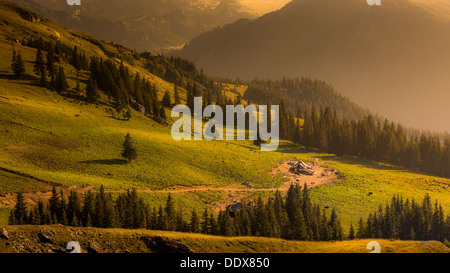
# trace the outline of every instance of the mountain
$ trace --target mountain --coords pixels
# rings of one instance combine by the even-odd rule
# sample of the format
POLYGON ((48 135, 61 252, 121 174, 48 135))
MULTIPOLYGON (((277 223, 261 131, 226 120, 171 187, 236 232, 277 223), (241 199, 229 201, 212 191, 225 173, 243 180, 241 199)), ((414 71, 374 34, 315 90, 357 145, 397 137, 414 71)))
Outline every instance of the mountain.
MULTIPOLYGON (((218 93, 229 104, 236 102, 237 93, 286 91, 284 95, 306 97, 302 103, 330 106, 301 120, 290 115, 279 123, 295 123, 290 130, 303 123, 303 129, 317 133, 321 144, 345 135, 347 126, 338 126, 332 110, 343 105, 358 111, 357 106, 335 92, 328 84, 310 79, 255 82, 248 86, 214 81, 186 60, 147 53, 139 54, 121 45, 106 43, 92 36, 57 25, 46 18, 16 4, 0 0, 0 225, 8 225, 11 211, 15 212, 11 218, 17 226, 0 227, 0 252, 62 252, 67 241, 78 240, 85 251, 144 252, 160 250, 158 242, 165 246, 188 247, 197 252, 271 251, 278 252, 302 251, 311 252, 367 252, 367 240, 340 241, 330 242, 341 222, 346 236, 350 225, 370 215, 392 219, 390 213, 380 213, 379 208, 400 195, 405 200, 418 200, 428 196, 423 215, 416 214, 422 228, 414 230, 421 241, 426 233, 435 236, 436 224, 445 222, 440 220, 422 223, 422 219, 435 219, 431 204, 438 200, 447 216, 450 211, 450 179, 431 175, 353 156, 338 156, 305 147, 282 139, 278 151, 262 153, 252 140, 218 141, 174 141, 171 132, 170 103, 165 103, 166 93, 172 103, 177 89, 183 103, 188 100, 187 92, 212 93, 213 101, 218 102, 218 93), (238 236, 240 231, 227 223, 232 220, 225 208, 243 199, 258 200, 250 221, 267 226, 261 219, 268 219, 267 212, 275 212, 274 203, 284 208, 295 208, 300 216, 299 197, 314 203, 314 216, 309 209, 308 218, 323 227, 307 233, 322 231, 321 242, 302 242, 256 237, 229 238, 200 234, 178 232, 193 231, 195 220, 205 223, 204 211, 222 227, 219 234, 213 223, 205 233, 238 236), (293 175, 288 162, 294 159, 304 161, 318 173, 314 176, 293 175), (137 149, 137 158, 130 162, 122 158, 124 138, 137 149), (139 231, 142 236, 136 236, 134 231, 121 229, 125 218, 133 221, 135 227, 148 228, 155 231, 139 231), (164 232, 167 218, 173 224, 175 217, 167 217, 176 210, 177 231, 164 232), (80 223, 85 226, 112 227, 117 229, 72 228, 80 223), (263 205, 274 194, 274 201, 263 205), (309 187, 299 193, 303 184, 309 187), (78 211, 82 202, 84 212, 78 211), (289 191, 293 196, 285 198, 289 191)), ((388 252, 426 252, 449 251, 439 242, 430 242, 379 240, 388 252)), ((346 142, 353 141, 351 147, 369 147, 363 138, 372 128, 363 123, 347 122, 352 128, 346 142)), ((434 158, 423 157, 427 163, 443 159, 437 167, 446 171, 450 156, 439 157, 439 146, 425 138, 419 147, 434 158)), ((386 123, 379 147, 390 148, 397 140, 392 132, 402 131, 386 123)), ((303 208, 313 208, 312 204, 303 201, 303 208)), ((409 226, 400 230, 411 235, 409 226)), ((448 219, 445 230, 450 235, 450 227, 448 219)), ((260 232, 251 235, 275 236, 260 232)), ((368 232, 361 238, 374 238, 368 232)), ((448 142, 445 151, 450 154, 448 142)), ((290 229, 298 226, 296 220, 290 229)), ((281 111, 283 117, 288 111, 281 111)))
POLYGON ((238 0, 238 1, 244 9, 246 9, 250 12, 256 14, 258 17, 270 12, 277 10, 281 8, 291 0, 238 0))
POLYGON ((143 0, 121 1, 116 0, 106 1, 101 0, 83 1, 81 6, 68 6, 66 1, 46 0, 14 0, 13 2, 20 4, 40 14, 65 27, 85 32, 106 41, 121 44, 140 51, 160 51, 181 46, 194 37, 212 28, 233 22, 240 18, 254 18, 267 12, 280 8, 288 0, 264 0, 260 1, 248 0, 226 0, 218 1, 198 0, 194 1, 180 0, 153 0, 147 1, 143 0))
POLYGON ((381 6, 368 6, 366 1, 348 0, 294 0, 280 10, 265 15, 255 20, 242 20, 208 32, 195 38, 177 54, 192 61, 212 75, 250 80, 254 78, 308 77, 321 79, 333 85, 337 90, 362 106, 380 114, 409 126, 438 130, 450 130, 450 110, 448 106, 450 81, 450 10, 450 2, 439 0, 428 1, 422 0, 383 0, 381 6))

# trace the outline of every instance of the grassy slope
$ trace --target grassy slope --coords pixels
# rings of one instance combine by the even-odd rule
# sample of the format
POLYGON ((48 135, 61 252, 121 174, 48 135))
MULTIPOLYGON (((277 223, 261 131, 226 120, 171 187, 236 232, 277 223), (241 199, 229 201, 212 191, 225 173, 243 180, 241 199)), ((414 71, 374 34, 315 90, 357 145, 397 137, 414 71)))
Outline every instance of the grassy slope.
MULTIPOLYGON (((63 40, 72 45, 76 43, 84 52, 106 56, 101 49, 84 39, 74 39, 73 32, 41 22, 25 22, 16 15, 12 15, 0 5, 0 16, 18 24, 3 28, 0 45, 0 167, 30 175, 40 179, 72 186, 98 186, 102 184, 109 189, 127 189, 133 187, 144 189, 160 189, 178 185, 182 186, 205 185, 225 186, 250 181, 255 187, 270 187, 280 185, 281 177, 272 178, 268 173, 278 162, 292 158, 308 160, 313 156, 325 160, 346 175, 346 179, 335 185, 322 186, 311 190, 313 201, 337 208, 345 228, 389 201, 393 194, 400 193, 406 198, 422 199, 426 192, 442 203, 446 212, 450 213, 450 199, 449 190, 443 188, 450 180, 439 178, 349 157, 339 158, 306 150, 284 141, 277 152, 262 153, 248 141, 219 142, 195 141, 175 142, 170 135, 170 128, 162 126, 136 112, 130 121, 120 120, 106 101, 99 105, 86 104, 67 96, 62 96, 37 86, 31 81, 21 81, 10 79, 11 42, 4 39, 23 23, 27 28, 48 36, 48 27, 55 27, 63 40), (137 161, 127 165, 120 158, 121 143, 127 131, 131 133, 138 147, 139 157, 137 161)), ((207 207, 210 202, 220 200, 225 192, 207 191, 200 193, 185 192, 177 195, 176 200, 184 207, 201 209, 207 207)), ((0 193, 22 190, 29 192, 43 189, 23 177, 0 171, 0 193)), ((158 85, 160 95, 172 85, 145 71, 136 59, 131 68, 144 74, 158 85)), ((27 72, 31 73, 36 50, 16 45, 16 50, 20 50, 26 63, 27 72)), ((154 205, 163 204, 168 194, 148 192, 142 195, 154 205)), ((70 87, 75 87, 74 77, 75 73, 71 67, 65 65, 70 87)), ((8 210, 1 208, 0 213, 0 223, 5 223, 8 210)), ((113 52, 118 50, 103 43, 103 47, 113 52)))
MULTIPOLYGON (((419 174, 388 166, 384 166, 356 158, 347 158, 336 159, 332 156, 306 151, 285 141, 277 152, 263 153, 246 141, 222 142, 192 141, 176 142, 171 139, 170 128, 161 126, 136 112, 130 121, 118 120, 112 117, 112 110, 105 106, 86 105, 24 82, 0 79, 0 131, 0 166, 9 169, 32 175, 41 179, 69 185, 85 186, 89 185, 98 186, 102 184, 111 189, 143 188, 158 189, 176 185, 190 186, 195 185, 215 185, 222 186, 250 181, 253 185, 261 187, 279 185, 280 177, 272 179, 268 173, 279 161, 295 157, 307 160, 312 157, 317 157, 327 161, 346 175, 346 180, 336 185, 323 186, 312 190, 313 198, 325 205, 336 206, 344 218, 344 224, 348 225, 350 221, 356 222, 360 216, 366 215, 391 198, 394 193, 401 193, 406 197, 420 199, 427 192, 442 202, 446 211, 450 211, 450 200, 448 190, 442 188, 443 184, 435 181, 449 182, 449 180, 419 174), (120 159, 120 146, 126 132, 130 132, 136 142, 139 152, 139 160, 126 166, 120 159), (369 192, 373 192, 372 196, 367 196, 369 192)), ((13 184, 8 180, 0 180, 2 191, 12 191, 22 189, 29 191, 33 189, 32 185, 17 182, 13 184)), ((161 204, 163 198, 150 198, 150 200, 159 199, 161 204)))
MULTIPOLYGON (((79 241, 83 253, 93 241, 105 252, 118 252, 127 251, 133 253, 139 253, 152 252, 146 246, 141 238, 157 236, 174 239, 187 246, 196 253, 367 253, 371 251, 366 249, 369 239, 363 240, 332 242, 307 242, 289 241, 277 239, 250 237, 223 237, 184 233, 159 231, 139 230, 102 229, 90 228, 79 228, 55 226, 46 226, 42 227, 32 226, 10 226, 5 228, 10 236, 9 240, 0 239, 0 253, 14 252, 13 246, 24 245, 30 252, 45 252, 45 245, 38 241, 38 234, 44 232, 51 234, 53 239, 62 248, 70 241, 79 241)), ((376 240, 381 244, 381 253, 449 253, 450 249, 439 242, 433 241, 425 242, 409 241, 376 240)))

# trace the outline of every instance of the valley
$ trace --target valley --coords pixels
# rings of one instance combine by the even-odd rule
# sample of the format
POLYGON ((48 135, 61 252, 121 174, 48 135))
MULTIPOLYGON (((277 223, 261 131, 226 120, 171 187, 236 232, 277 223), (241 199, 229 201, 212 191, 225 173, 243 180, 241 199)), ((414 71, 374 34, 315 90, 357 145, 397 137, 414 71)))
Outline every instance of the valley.
POLYGON ((363 107, 406 126, 435 131, 450 131, 448 108, 446 102, 450 98, 446 90, 450 83, 447 76, 450 72, 448 49, 450 45, 449 3, 445 1, 403 0, 385 0, 381 6, 369 6, 365 0, 344 0, 340 1, 326 0, 294 0, 279 10, 262 16, 253 20, 241 20, 217 29, 213 29, 194 38, 179 51, 174 51, 173 54, 191 60, 208 74, 220 77, 239 78, 245 81, 289 78, 304 77, 323 80, 335 87, 338 91, 363 107))
POLYGON ((36 12, 65 27, 87 33, 105 41, 123 45, 140 52, 164 52, 180 48, 191 39, 203 32, 235 21, 241 18, 253 18, 278 9, 288 2, 287 0, 234 0, 212 1, 194 0, 196 1, 178 0, 164 1, 164 5, 158 0, 145 1, 141 0, 127 1, 126 5, 119 1, 103 1, 95 0, 86 2, 79 6, 68 6, 65 1, 41 0, 12 0, 15 2, 36 12))

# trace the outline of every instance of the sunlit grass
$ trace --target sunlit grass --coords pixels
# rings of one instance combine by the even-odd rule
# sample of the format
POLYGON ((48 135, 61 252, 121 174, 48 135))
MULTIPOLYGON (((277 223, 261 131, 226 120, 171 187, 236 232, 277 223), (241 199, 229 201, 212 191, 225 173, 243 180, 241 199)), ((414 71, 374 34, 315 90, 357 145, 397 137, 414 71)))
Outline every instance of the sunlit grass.
MULTIPOLYGON (((345 179, 334 185, 321 186, 311 190, 312 200, 323 206, 336 207, 345 228, 389 201, 394 194, 400 194, 405 198, 420 200, 427 193, 442 204, 446 212, 450 212, 450 191, 445 187, 449 180, 409 171, 351 157, 338 158, 306 149, 283 140, 277 152, 263 152, 250 141, 176 141, 171 138, 170 127, 162 126, 134 110, 133 117, 128 121, 122 120, 104 96, 100 105, 88 104, 69 96, 82 96, 73 92, 66 96, 38 87, 31 81, 7 79, 10 74, 11 43, 0 39, 0 70, 4 77, 0 79, 0 167, 19 172, 47 181, 76 186, 93 186, 97 188, 103 185, 109 190, 117 190, 134 188, 156 190, 176 186, 221 186, 240 185, 244 182, 250 182, 256 189, 279 187, 285 179, 280 175, 273 176, 269 173, 278 163, 292 158, 307 161, 315 157, 327 162, 345 175, 345 179), (138 150, 138 159, 129 165, 120 156, 122 142, 129 131, 138 150)), ((205 192, 182 192, 174 198, 184 208, 203 209, 223 198, 223 191, 205 192)), ((19 176, 6 172, 0 172, 0 192, 35 191, 40 189, 19 176)), ((145 71, 137 60, 135 66, 129 66, 131 71, 140 73, 155 82, 161 98, 166 89, 172 91, 173 85, 145 71)), ((15 49, 21 51, 28 73, 32 74, 36 50, 17 45, 15 49)), ((165 203, 166 193, 141 193, 149 203, 158 206, 165 203)), ((224 84, 227 96, 242 95, 246 87, 224 84)), ((104 55, 84 39, 77 45, 87 53, 104 55)), ((71 88, 75 86, 74 69, 66 64, 64 68, 71 88)), ((58 29, 70 45, 76 44, 68 30, 58 29)), ((38 23, 28 26, 45 35, 46 28, 38 23)), ((272 191, 257 192, 252 195, 267 197, 272 191)), ((82 73, 82 89, 87 75, 82 73)), ((108 50, 117 50, 108 45, 108 50)), ((2 212, 0 219, 7 215, 2 212)), ((182 98, 186 90, 181 90, 182 98)))

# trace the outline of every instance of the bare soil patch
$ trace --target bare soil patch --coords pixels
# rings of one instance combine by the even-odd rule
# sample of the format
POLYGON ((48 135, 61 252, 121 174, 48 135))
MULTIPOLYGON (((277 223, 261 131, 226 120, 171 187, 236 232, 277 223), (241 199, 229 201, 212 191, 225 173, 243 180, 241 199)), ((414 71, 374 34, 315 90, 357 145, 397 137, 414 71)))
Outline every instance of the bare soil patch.
POLYGON ((280 173, 289 179, 289 180, 282 185, 279 189, 280 191, 285 192, 288 190, 291 184, 299 184, 302 186, 306 184, 308 188, 312 188, 317 186, 329 184, 335 184, 335 181, 342 180, 345 178, 339 171, 332 167, 324 166, 326 162, 311 163, 307 164, 312 167, 312 170, 316 172, 314 175, 296 174, 290 170, 292 166, 288 164, 288 161, 285 161, 277 166, 271 173, 274 176, 280 173))

